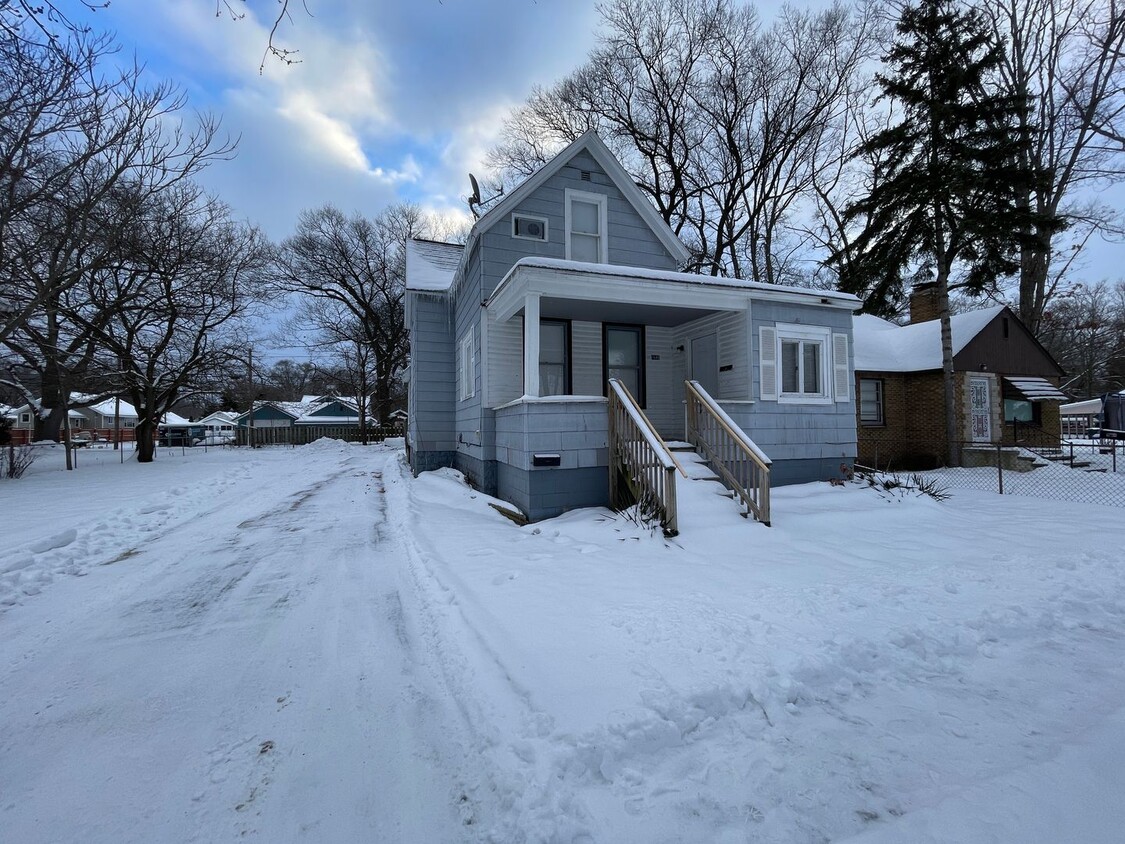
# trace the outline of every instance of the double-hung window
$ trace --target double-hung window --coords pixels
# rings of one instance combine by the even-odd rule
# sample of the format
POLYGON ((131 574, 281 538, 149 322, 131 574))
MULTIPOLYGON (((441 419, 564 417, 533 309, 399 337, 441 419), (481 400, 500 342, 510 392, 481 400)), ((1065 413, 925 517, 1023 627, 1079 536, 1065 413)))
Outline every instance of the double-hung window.
POLYGON ((570 322, 561 320, 545 320, 540 320, 540 395, 571 395, 570 354, 570 322))
POLYGON ((876 427, 885 425, 884 397, 884 383, 882 379, 874 378, 861 378, 859 384, 859 402, 860 424, 869 427, 876 427))
POLYGON ((821 397, 823 393, 823 380, 822 363, 824 356, 824 344, 822 340, 804 339, 781 339, 781 396, 821 397))
POLYGON ((812 325, 779 324, 760 327, 759 344, 760 398, 784 403, 821 404, 851 401, 848 335, 831 332, 831 328, 812 325))
POLYGON ((463 401, 472 398, 475 393, 475 357, 474 332, 471 327, 459 344, 458 359, 458 372, 459 400, 463 401))
POLYGON ((567 188, 565 195, 566 259, 594 263, 608 263, 607 222, 607 199, 605 195, 575 190, 567 188))

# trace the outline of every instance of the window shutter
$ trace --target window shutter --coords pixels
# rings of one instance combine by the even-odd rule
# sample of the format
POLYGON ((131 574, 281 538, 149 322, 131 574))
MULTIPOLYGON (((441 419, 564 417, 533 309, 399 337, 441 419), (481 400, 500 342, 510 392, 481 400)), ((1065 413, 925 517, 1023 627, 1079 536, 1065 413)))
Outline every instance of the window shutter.
POLYGON ((775 402, 778 398, 777 335, 776 327, 761 326, 760 331, 759 356, 760 396, 762 401, 770 400, 775 402))
POLYGON ((832 334, 832 341, 835 402, 849 402, 851 379, 849 370, 848 353, 848 338, 846 334, 832 334))
POLYGON ((463 343, 463 337, 461 341, 458 345, 456 357, 456 375, 457 393, 458 400, 465 400, 464 389, 464 383, 463 368, 464 364, 463 343))
POLYGON ((476 371, 477 354, 476 349, 476 331, 475 326, 471 326, 469 333, 469 361, 468 384, 468 393, 470 398, 476 395, 475 389, 476 385, 475 377, 476 371))

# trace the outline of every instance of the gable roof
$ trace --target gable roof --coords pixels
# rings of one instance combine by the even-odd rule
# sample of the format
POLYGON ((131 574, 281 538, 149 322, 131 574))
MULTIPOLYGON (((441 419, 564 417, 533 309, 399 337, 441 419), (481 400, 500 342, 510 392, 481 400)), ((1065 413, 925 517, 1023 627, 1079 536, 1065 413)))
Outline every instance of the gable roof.
POLYGON ((451 286, 464 252, 464 245, 417 239, 412 239, 406 243, 406 289, 429 292, 447 291, 451 286))
POLYGON ((594 130, 588 130, 526 179, 510 193, 506 195, 477 221, 470 233, 462 258, 471 253, 473 246, 482 234, 504 219, 510 211, 522 203, 559 171, 581 150, 585 149, 602 167, 618 189, 647 224, 673 257, 684 263, 690 256, 690 252, 671 229, 594 130))
MULTIPOLYGON (((902 326, 870 315, 854 316, 853 329, 855 356, 855 370, 860 371, 910 372, 942 369, 942 357, 940 319, 902 326)), ((1002 305, 951 316, 950 320, 954 355, 958 353, 1006 308, 1002 305)))

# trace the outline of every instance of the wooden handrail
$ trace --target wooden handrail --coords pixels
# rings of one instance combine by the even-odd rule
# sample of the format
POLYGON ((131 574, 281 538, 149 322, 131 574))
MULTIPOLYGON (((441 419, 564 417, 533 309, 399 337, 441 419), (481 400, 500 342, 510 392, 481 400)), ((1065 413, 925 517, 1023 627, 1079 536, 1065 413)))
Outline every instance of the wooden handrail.
POLYGON ((678 532, 675 471, 676 463, 650 422, 624 385, 617 379, 610 379, 608 394, 609 427, 611 456, 610 465, 610 492, 612 505, 620 508, 626 501, 619 487, 619 478, 623 478, 641 513, 658 518, 666 536, 675 536, 678 532))
POLYGON ((747 513, 766 525, 770 525, 770 481, 771 461, 743 430, 736 424, 696 380, 685 381, 687 417, 687 440, 701 452, 725 483, 745 504, 747 513))

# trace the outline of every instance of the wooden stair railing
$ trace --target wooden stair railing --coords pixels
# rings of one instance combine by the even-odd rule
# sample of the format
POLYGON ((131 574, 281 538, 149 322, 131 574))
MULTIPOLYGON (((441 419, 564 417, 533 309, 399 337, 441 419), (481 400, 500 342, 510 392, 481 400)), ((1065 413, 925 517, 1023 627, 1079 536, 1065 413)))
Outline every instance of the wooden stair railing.
POLYGON ((676 496, 675 461, 655 430, 626 387, 617 379, 609 379, 608 402, 610 452, 610 491, 612 506, 617 507, 624 506, 624 497, 619 485, 622 478, 642 514, 659 519, 665 536, 675 536, 678 532, 676 496))
POLYGON ((727 414, 696 380, 685 381, 687 420, 687 441, 697 448, 727 485, 745 504, 748 515, 752 515, 766 526, 770 526, 770 482, 771 460, 727 414))

